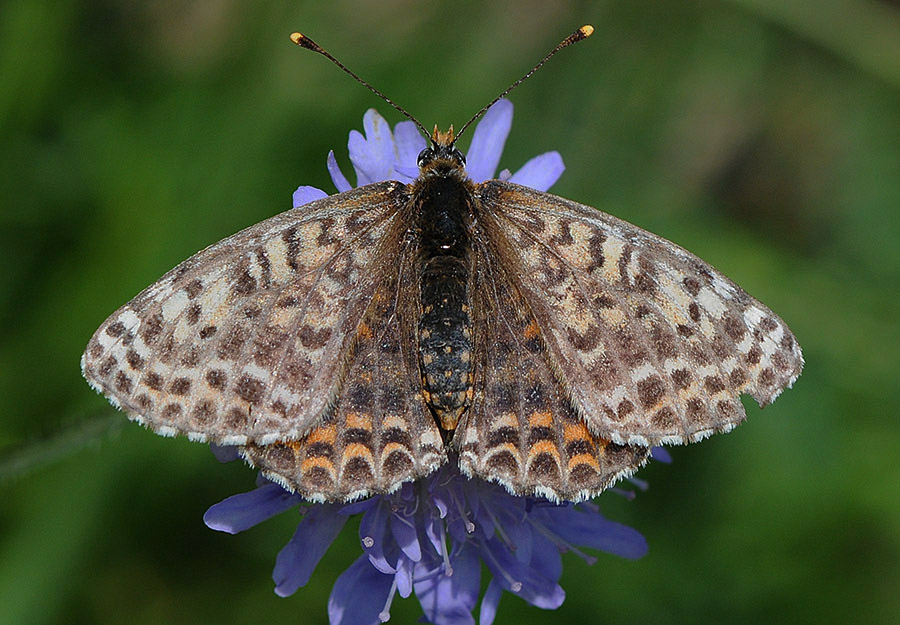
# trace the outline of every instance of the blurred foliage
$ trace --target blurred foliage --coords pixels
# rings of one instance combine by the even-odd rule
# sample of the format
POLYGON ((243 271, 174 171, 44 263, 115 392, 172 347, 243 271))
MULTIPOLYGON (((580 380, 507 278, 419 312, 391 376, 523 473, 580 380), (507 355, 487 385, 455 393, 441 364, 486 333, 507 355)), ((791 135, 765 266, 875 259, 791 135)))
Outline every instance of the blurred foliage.
MULTIPOLYGON (((631 502, 611 493, 599 498, 607 514, 644 532, 651 552, 638 563, 603 555, 593 568, 569 556, 563 581, 569 599, 552 615, 505 595, 498 623, 582 622, 587 623, 900 623, 900 390, 900 217, 900 7, 886 0, 513 2, 241 3, 232 0, 76 3, 6 0, 0 12, 0 242, 4 260, 0 281, 0 623, 324 623, 327 591, 360 550, 350 525, 304 590, 285 600, 272 594, 271 567, 298 520, 291 512, 236 537, 212 532, 200 520, 207 505, 253 486, 254 473, 237 463, 219 465, 203 445, 161 438, 127 422, 84 384, 78 369, 79 354, 93 330, 109 313, 192 252, 290 206, 291 192, 302 183, 331 190, 324 157, 333 147, 347 172, 346 134, 373 105, 394 122, 401 118, 328 63, 291 45, 286 35, 300 28, 429 125, 463 121, 577 25, 594 23, 595 36, 558 57, 513 95, 517 115, 501 166, 514 169, 534 154, 558 148, 569 168, 553 191, 610 212, 672 239, 713 263, 788 320, 804 348, 808 366, 797 384, 764 412, 748 404, 750 421, 732 434, 673 451, 674 465, 653 465, 640 474, 652 487, 631 502)), ((411 622, 420 615, 416 601, 396 601, 393 621, 411 622)))

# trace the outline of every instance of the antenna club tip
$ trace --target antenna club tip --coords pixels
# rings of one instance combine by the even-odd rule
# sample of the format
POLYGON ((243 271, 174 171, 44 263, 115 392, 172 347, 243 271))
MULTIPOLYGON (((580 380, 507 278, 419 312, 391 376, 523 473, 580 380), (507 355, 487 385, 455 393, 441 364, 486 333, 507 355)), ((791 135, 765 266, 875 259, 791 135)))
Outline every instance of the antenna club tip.
POLYGON ((317 52, 324 55, 324 50, 310 38, 299 32, 293 32, 290 36, 291 41, 295 44, 303 48, 317 52))
POLYGON ((584 38, 588 37, 592 35, 594 31, 594 27, 590 24, 586 24, 579 28, 579 31, 584 38))

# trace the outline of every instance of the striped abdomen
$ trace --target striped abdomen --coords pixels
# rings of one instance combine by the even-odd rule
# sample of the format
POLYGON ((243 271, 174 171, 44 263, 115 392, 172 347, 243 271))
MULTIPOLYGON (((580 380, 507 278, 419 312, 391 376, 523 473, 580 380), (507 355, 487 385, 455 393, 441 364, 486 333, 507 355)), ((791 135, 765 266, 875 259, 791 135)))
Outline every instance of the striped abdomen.
POLYGON ((468 288, 471 251, 471 224, 469 209, 471 194, 465 181, 453 176, 434 176, 420 183, 418 192, 420 291, 422 313, 418 328, 419 352, 425 399, 442 430, 448 433, 454 431, 461 416, 472 400, 472 325, 469 310, 468 288))

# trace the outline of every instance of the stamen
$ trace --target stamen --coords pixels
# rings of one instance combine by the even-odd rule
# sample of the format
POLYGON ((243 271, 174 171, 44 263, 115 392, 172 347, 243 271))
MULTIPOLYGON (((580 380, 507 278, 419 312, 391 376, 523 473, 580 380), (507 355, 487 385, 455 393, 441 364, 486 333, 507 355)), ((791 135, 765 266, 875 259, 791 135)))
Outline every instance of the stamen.
POLYGON ((482 553, 482 557, 486 560, 490 560, 494 566, 492 570, 498 571, 502 577, 506 580, 509 585, 512 592, 516 593, 520 592, 523 586, 522 582, 519 581, 514 578, 504 569, 500 565, 500 564, 489 550, 485 549, 482 553))
POLYGON ((649 483, 642 479, 633 477, 629 477, 628 480, 630 482, 642 491, 647 491, 649 487, 649 483))
POLYGON ((390 608, 397 589, 397 581, 395 576, 392 583, 387 599, 383 608, 378 617, 381 623, 387 623, 390 619, 390 608))
POLYGON ((456 507, 457 511, 464 522, 467 534, 473 534, 476 528, 475 524, 468 519, 465 509, 461 501, 456 498, 455 493, 451 492, 451 497, 456 507))
POLYGON ((562 552, 570 552, 580 557, 590 565, 596 564, 597 558, 585 553, 578 548, 551 531, 541 523, 536 522, 532 522, 531 525, 534 529, 543 535, 556 545, 562 552))
POLYGON ((440 521, 439 525, 440 531, 441 555, 444 566, 444 572, 447 577, 453 576, 453 569, 450 563, 448 551, 446 547, 446 536, 444 523, 440 521))
POLYGON ((364 548, 371 548, 374 546, 375 542, 374 538, 370 536, 366 536, 362 538, 362 544, 364 548))
POLYGON ((495 529, 501 540, 503 542, 508 546, 511 551, 517 551, 517 546, 511 539, 505 531, 502 525, 488 505, 484 507, 494 523, 495 529))
POLYGON ((607 489, 611 492, 623 497, 630 501, 636 499, 636 493, 633 491, 625 490, 618 487, 607 489))

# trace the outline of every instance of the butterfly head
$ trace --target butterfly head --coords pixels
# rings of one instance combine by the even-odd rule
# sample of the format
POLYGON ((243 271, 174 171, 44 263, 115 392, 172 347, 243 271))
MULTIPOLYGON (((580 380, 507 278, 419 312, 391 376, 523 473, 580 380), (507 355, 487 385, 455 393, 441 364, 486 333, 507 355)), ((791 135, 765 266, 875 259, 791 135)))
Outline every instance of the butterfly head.
POLYGON ((417 163, 423 174, 434 173, 440 175, 446 175, 451 170, 462 170, 465 166, 465 156, 455 146, 455 139, 454 130, 452 124, 446 132, 442 131, 435 125, 431 138, 431 145, 420 152, 417 159, 417 163))

